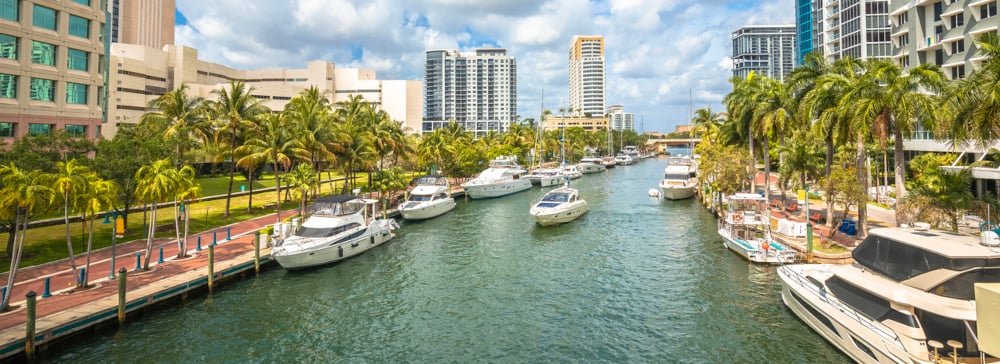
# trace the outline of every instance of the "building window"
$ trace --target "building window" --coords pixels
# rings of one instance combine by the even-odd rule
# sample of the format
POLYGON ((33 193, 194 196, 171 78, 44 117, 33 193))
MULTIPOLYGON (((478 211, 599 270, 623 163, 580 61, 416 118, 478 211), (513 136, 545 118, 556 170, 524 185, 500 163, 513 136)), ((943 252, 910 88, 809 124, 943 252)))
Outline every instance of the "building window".
POLYGON ((51 44, 36 41, 32 41, 32 63, 51 66, 55 66, 55 46, 51 44))
POLYGON ((65 129, 68 135, 79 137, 86 136, 86 125, 66 125, 65 129))
POLYGON ((55 81, 46 79, 32 78, 30 86, 30 99, 38 101, 47 101, 54 102, 55 81))
POLYGON ((56 10, 45 7, 35 4, 33 8, 33 17, 32 21, 34 26, 55 31, 56 29, 56 10))
POLYGON ((951 52, 952 54, 961 53, 965 51, 964 43, 964 39, 951 43, 951 52))
POLYGON ((4 34, 0 34, 0 58, 17 59, 17 49, 18 39, 14 37, 4 34))
POLYGON ((72 35, 84 38, 89 38, 90 21, 87 19, 73 15, 69 15, 69 34, 72 35))
POLYGON ((6 19, 11 21, 18 22, 19 20, 19 0, 0 0, 0 18, 6 19))
POLYGON ((0 137, 15 137, 15 128, 16 124, 8 122, 0 122, 0 137))
POLYGON ((8 74, 0 74, 0 98, 8 98, 13 99, 17 97, 16 93, 17 85, 17 76, 8 74))
POLYGON ((964 13, 960 13, 956 15, 951 17, 951 28, 955 28, 964 25, 964 13))
POLYGON ((52 125, 50 124, 46 124, 30 123, 29 126, 28 134, 32 136, 43 135, 51 133, 52 125))
POLYGON ((70 83, 66 83, 66 102, 69 104, 87 104, 87 94, 88 86, 83 84, 74 83, 68 82, 70 83))
POLYGON ((90 0, 72 0, 73 2, 84 5, 89 7, 90 5, 90 0))
POLYGON ((991 3, 984 5, 980 7, 980 19, 985 19, 991 17, 996 16, 997 12, 997 2, 991 2, 991 3))
POLYGON ((965 76, 965 70, 964 65, 960 65, 952 68, 952 80, 957 79, 964 78, 965 76))
POLYGON ((88 71, 88 60, 89 56, 88 53, 80 50, 69 48, 67 54, 67 67, 73 70, 88 71))

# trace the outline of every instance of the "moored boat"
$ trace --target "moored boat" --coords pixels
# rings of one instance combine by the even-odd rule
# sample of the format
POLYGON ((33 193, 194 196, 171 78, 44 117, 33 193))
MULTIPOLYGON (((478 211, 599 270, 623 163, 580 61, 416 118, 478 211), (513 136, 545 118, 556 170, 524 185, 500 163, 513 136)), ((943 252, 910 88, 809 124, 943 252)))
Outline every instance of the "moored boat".
POLYGON ((581 178, 583 174, 581 170, 575 165, 569 164, 571 165, 563 165, 560 169, 562 174, 570 179, 576 179, 581 178))
POLYGON ((440 175, 426 175, 415 179, 412 183, 417 186, 411 191, 410 191, 406 201, 400 205, 398 209, 402 217, 407 220, 420 220, 432 218, 443 214, 452 210, 455 206, 455 202, 450 193, 450 185, 447 177, 440 175))
POLYGON ((724 246, 750 261, 755 263, 776 264, 793 263, 797 258, 796 251, 772 238, 770 230, 770 219, 766 214, 767 208, 765 199, 761 195, 746 193, 738 193, 728 197, 728 204, 726 216, 719 221, 718 233, 723 238, 724 246))
POLYGON ((560 185, 564 181, 564 176, 559 168, 537 168, 522 177, 528 179, 531 184, 536 186, 547 187, 560 185))
POLYGON ((321 197, 313 204, 311 214, 291 236, 277 241, 271 253, 272 257, 285 269, 297 269, 313 267, 332 263, 358 255, 391 239, 395 236, 393 231, 399 227, 393 219, 376 219, 377 200, 361 199, 352 195, 334 195, 321 197))
POLYGON ((577 165, 577 166, 580 171, 585 174, 604 172, 606 168, 603 164, 602 158, 598 157, 583 157, 577 165))
POLYGON ((663 193, 663 198, 674 200, 686 199, 694 196, 697 190, 697 166, 692 158, 685 156, 668 157, 667 165, 664 170, 664 178, 659 182, 659 186, 663 193))
POLYGON ((516 157, 508 156, 500 156, 491 161, 488 168, 482 172, 475 178, 461 185, 470 199, 478 199, 499 197, 530 189, 532 184, 528 179, 524 178, 525 170, 516 162, 516 157))

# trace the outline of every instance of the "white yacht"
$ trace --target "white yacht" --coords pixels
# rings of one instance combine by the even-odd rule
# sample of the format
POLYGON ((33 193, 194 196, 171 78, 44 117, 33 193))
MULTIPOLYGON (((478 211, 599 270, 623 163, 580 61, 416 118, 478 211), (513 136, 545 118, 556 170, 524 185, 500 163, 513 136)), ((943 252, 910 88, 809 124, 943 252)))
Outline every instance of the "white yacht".
POLYGON ((602 162, 603 162, 602 158, 598 157, 593 157, 589 156, 581 159, 577 166, 580 171, 585 174, 604 172, 606 168, 602 162))
POLYGON ((432 218, 443 214, 452 210, 455 206, 455 202, 450 193, 450 185, 447 177, 440 175, 426 175, 415 179, 412 183, 417 186, 409 193, 406 201, 398 207, 400 213, 405 220, 420 220, 432 218))
POLYGON ((777 264, 793 263, 797 257, 796 251, 782 244, 771 237, 770 226, 770 219, 767 215, 767 205, 764 197, 757 194, 745 193, 738 193, 728 197, 728 208, 725 218, 719 221, 718 233, 722 237, 725 246, 754 263, 777 264))
POLYGON ((633 161, 633 163, 637 163, 643 159, 638 147, 634 146, 625 146, 622 151, 622 152, 630 157, 633 161))
POLYGON ((564 177, 561 170, 558 168, 536 168, 535 170, 523 176, 523 178, 528 179, 532 185, 535 185, 545 187, 555 186, 563 183, 564 177))
POLYGON ((570 164, 566 164, 561 167, 561 173, 570 179, 576 179, 581 178, 583 174, 581 170, 575 165, 570 164))
POLYGON ((589 209, 587 202, 579 196, 578 190, 569 187, 567 182, 566 186, 555 189, 550 191, 543 196, 541 200, 532 205, 529 212, 536 220, 539 225, 544 226, 554 225, 569 222, 574 220, 586 213, 589 209))
POLYGON ((603 157, 601 160, 601 164, 607 169, 615 168, 616 164, 617 164, 614 157, 613 157, 607 156, 609 157, 603 157))
POLYGON ((633 156, 627 153, 622 152, 615 156, 614 161, 617 165, 629 165, 634 164, 638 161, 632 157, 633 156))
POLYGON ((272 257, 285 269, 296 269, 312 267, 340 261, 362 253, 391 239, 396 235, 392 232, 399 227, 393 219, 375 219, 378 200, 362 199, 352 195, 334 195, 318 198, 312 207, 311 214, 293 234, 287 238, 277 241, 271 253, 272 257))
POLYGON ((668 158, 667 166, 664 170, 664 178, 659 182, 659 186, 663 193, 664 198, 672 200, 679 200, 693 197, 697 191, 698 180, 697 179, 697 166, 693 159, 687 156, 677 156, 668 158))
POLYGON ((517 164, 516 157, 510 156, 501 156, 489 162, 489 168, 481 172, 479 176, 461 185, 469 198, 476 199, 499 197, 526 190, 531 188, 532 184, 528 179, 523 178, 524 170, 521 166, 517 164))
POLYGON ((780 267, 777 272, 782 284, 781 296, 784 304, 812 329, 857 362, 886 363, 996 363, 1000 360, 979 350, 982 326, 977 326, 976 283, 1000 283, 1000 250, 995 246, 1000 241, 992 231, 984 231, 979 239, 974 236, 948 232, 902 228, 879 228, 870 230, 868 236, 852 253, 855 263, 850 265, 800 264, 780 267), (959 358, 948 357, 956 351, 959 358))

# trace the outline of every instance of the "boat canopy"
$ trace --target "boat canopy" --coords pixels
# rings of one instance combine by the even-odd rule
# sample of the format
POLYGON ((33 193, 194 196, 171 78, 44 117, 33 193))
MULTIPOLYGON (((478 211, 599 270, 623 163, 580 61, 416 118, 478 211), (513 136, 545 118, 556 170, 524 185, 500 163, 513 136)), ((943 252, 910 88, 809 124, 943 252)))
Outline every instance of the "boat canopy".
POLYGON ((446 176, 440 175, 432 175, 434 174, 417 177, 410 181, 410 186, 423 185, 430 185, 447 186, 448 184, 448 180, 446 176))
POLYGON ((321 197, 316 200, 312 207, 312 214, 317 215, 324 215, 341 216, 356 213, 364 207, 365 202, 352 195, 331 195, 321 197))
POLYGON ((935 231, 913 231, 891 228, 893 229, 872 229, 868 237, 852 252, 852 256, 857 263, 873 271, 877 272, 897 281, 902 281, 938 269, 945 269, 955 271, 963 271, 979 267, 987 267, 1000 268, 1000 254, 992 252, 988 248, 977 244, 974 237, 935 231))

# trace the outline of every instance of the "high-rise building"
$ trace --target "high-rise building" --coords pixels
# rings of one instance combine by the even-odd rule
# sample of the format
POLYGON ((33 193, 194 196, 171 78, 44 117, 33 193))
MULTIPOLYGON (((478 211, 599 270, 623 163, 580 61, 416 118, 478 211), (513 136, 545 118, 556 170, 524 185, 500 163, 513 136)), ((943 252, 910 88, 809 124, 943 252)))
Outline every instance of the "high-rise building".
POLYGON ((95 138, 101 133, 104 78, 101 68, 105 61, 105 47, 101 36, 105 21, 105 13, 100 0, 20 0, 16 1, 0 1, 0 142, 7 142, 25 135, 47 134, 59 128, 71 134, 95 138))
POLYGON ((908 68, 923 64, 931 64, 940 66, 945 75, 951 79, 963 78, 977 68, 985 57, 982 51, 976 43, 976 37, 987 32, 996 32, 1000 24, 1000 17, 997 17, 997 1, 957 0, 940 1, 911 2, 895 1, 891 2, 892 42, 894 49, 893 58, 901 68, 908 68))
POLYGON ((620 131, 625 130, 635 131, 634 113, 629 112, 625 112, 622 105, 613 105, 608 108, 607 112, 609 116, 609 120, 608 124, 611 129, 620 131))
POLYGON ((424 90, 424 111, 421 132, 429 132, 455 121, 477 136, 493 131, 501 132, 506 131, 510 123, 516 121, 517 109, 517 70, 515 57, 507 54, 507 50, 502 48, 480 48, 471 53, 461 53, 456 50, 432 50, 426 51, 424 90))
POLYGON ((109 83, 115 85, 115 96, 108 101, 108 122, 104 131, 105 137, 112 137, 120 124, 136 123, 147 110, 149 102, 170 90, 186 84, 188 96, 213 100, 218 97, 212 92, 228 85, 230 80, 240 80, 250 89, 253 97, 272 110, 282 110, 291 99, 309 87, 316 87, 333 103, 345 101, 352 95, 361 96, 363 100, 376 106, 412 132, 419 132, 421 125, 421 83, 417 80, 378 80, 374 70, 343 68, 326 61, 314 61, 299 69, 272 69, 240 70, 198 59, 197 50, 190 47, 167 45, 160 49, 137 45, 111 44, 109 83))
POLYGON ((814 47, 822 47, 822 52, 829 61, 850 57, 856 59, 867 59, 888 58, 893 54, 890 35, 891 27, 889 20, 889 0, 819 0, 823 3, 819 8, 821 15, 814 14, 821 20, 822 33, 820 44, 814 44, 814 47))
POLYGON ((115 43, 121 43, 141 45, 159 49, 166 45, 174 44, 174 34, 176 22, 175 0, 110 0, 111 26, 111 41, 115 43))
POLYGON ((569 51, 569 94, 571 114, 602 118, 605 111, 606 96, 605 57, 604 36, 574 36, 569 51))
POLYGON ((746 78, 752 71, 758 74, 781 80, 788 76, 794 68, 796 56, 795 46, 796 38, 796 25, 748 25, 737 30, 731 34, 732 45, 733 77, 746 78))
POLYGON ((820 0, 796 0, 796 56, 795 65, 801 65, 805 58, 805 56, 814 50, 817 39, 820 32, 819 23, 814 15, 817 5, 820 0))

